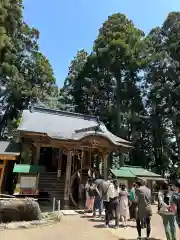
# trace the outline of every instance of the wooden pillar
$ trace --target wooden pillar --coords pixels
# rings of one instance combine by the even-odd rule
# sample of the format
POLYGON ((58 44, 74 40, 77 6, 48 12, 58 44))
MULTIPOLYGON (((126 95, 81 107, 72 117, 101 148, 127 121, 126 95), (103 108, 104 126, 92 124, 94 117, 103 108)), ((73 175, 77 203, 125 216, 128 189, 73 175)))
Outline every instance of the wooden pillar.
POLYGON ((103 171, 104 169, 104 180, 107 180, 108 176, 108 153, 104 153, 103 155, 104 167, 103 171))
POLYGON ((62 163, 62 152, 60 148, 59 150, 58 163, 58 172, 57 173, 58 177, 61 177, 61 173, 62 163))
POLYGON ((68 151, 67 156, 66 174, 65 179, 65 183, 64 198, 64 208, 67 209, 68 209, 69 203, 70 188, 71 186, 70 187, 71 181, 71 169, 72 155, 72 151, 68 151))
POLYGON ((39 164, 40 152, 40 145, 36 144, 38 145, 35 145, 35 150, 34 163, 32 164, 37 165, 39 164))
POLYGON ((3 167, 2 165, 1 170, 0 183, 0 193, 2 193, 2 186, 4 175, 5 168, 7 163, 7 160, 4 160, 3 167))

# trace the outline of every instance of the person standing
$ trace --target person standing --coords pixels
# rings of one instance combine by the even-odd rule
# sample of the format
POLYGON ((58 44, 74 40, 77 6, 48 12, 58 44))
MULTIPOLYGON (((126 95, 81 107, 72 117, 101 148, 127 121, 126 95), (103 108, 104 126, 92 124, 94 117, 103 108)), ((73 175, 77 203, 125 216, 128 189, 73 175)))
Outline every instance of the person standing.
POLYGON ((96 193, 94 203, 93 213, 93 217, 97 216, 96 215, 96 210, 100 211, 99 212, 99 216, 100 218, 103 210, 103 200, 102 202, 103 188, 104 186, 103 185, 105 181, 103 180, 101 176, 97 179, 96 179, 94 183, 95 183, 96 187, 96 193))
POLYGON ((136 210, 135 196, 136 196, 135 193, 136 189, 135 191, 136 185, 137 184, 133 183, 132 187, 129 193, 130 207, 129 208, 130 214, 130 218, 131 220, 135 219, 135 208, 136 210))
POLYGON ((180 183, 178 180, 175 185, 175 191, 172 196, 171 202, 176 205, 176 221, 179 228, 180 230, 180 183))
POLYGON ((176 235, 175 218, 175 211, 172 210, 173 199, 170 190, 169 186, 167 182, 165 182, 162 187, 161 191, 160 191, 158 196, 159 200, 159 204, 160 206, 159 213, 162 218, 165 232, 167 240, 176 240, 176 235))
POLYGON ((119 194, 120 196, 120 200, 119 204, 120 208, 120 212, 119 213, 122 220, 123 226, 126 227, 127 227, 127 221, 129 218, 129 194, 127 190, 126 191, 126 186, 123 184, 122 183, 121 189, 119 194))
POLYGON ((100 175, 99 178, 95 180, 95 183, 99 192, 99 202, 97 207, 100 207, 98 208, 99 210, 99 216, 102 212, 104 207, 105 211, 105 218, 107 217, 107 213, 109 202, 109 197, 107 193, 108 191, 108 189, 112 181, 111 182, 111 178, 110 176, 106 182, 100 175))
POLYGON ((142 228, 141 223, 144 219, 145 220, 146 226, 146 237, 148 240, 150 235, 151 229, 151 225, 150 223, 152 214, 151 201, 151 191, 150 189, 146 187, 146 180, 141 180, 136 183, 137 186, 136 191, 136 197, 135 201, 137 204, 136 222, 137 226, 138 236, 139 240, 141 237, 141 232, 142 228))
POLYGON ((88 179, 85 185, 85 193, 86 199, 85 206, 88 210, 89 212, 90 210, 90 199, 88 189, 89 191, 89 179, 88 179))
POLYGON ((112 181, 110 177, 109 178, 107 181, 103 180, 101 187, 102 185, 102 201, 104 206, 105 212, 105 224, 107 227, 108 223, 107 225, 108 221, 108 210, 110 201, 108 193, 108 190, 112 183, 112 181))
POLYGON ((94 184, 92 179, 90 178, 88 182, 88 185, 87 190, 89 198, 88 201, 87 206, 89 211, 93 212, 94 206, 94 201, 95 197, 98 192, 96 185, 94 184))
POLYGON ((119 210, 119 193, 120 191, 118 182, 116 179, 112 181, 114 182, 112 183, 111 183, 108 189, 108 192, 107 192, 109 199, 108 211, 107 216, 106 227, 110 226, 109 225, 109 223, 113 216, 114 214, 115 220, 115 228, 118 228, 119 226, 119 215, 120 217, 119 210))

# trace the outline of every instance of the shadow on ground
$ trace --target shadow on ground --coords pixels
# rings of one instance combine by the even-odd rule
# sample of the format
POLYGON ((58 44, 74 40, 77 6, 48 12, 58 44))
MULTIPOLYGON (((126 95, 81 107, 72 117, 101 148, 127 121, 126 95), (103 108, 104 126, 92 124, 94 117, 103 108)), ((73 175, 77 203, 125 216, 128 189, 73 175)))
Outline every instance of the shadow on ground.
MULTIPOLYGON (((137 240, 137 238, 130 239, 128 238, 119 238, 119 240, 137 240)), ((162 239, 154 238, 149 238, 149 240, 160 240, 162 239)), ((147 239, 145 238, 140 238, 143 239, 147 239)))
POLYGON ((104 220, 99 218, 92 218, 92 216, 81 216, 81 218, 86 219, 88 219, 88 221, 93 222, 104 222, 104 220))
MULTIPOLYGON (((86 219, 88 219, 89 222, 98 223, 105 223, 103 222, 106 220, 99 218, 92 218, 92 216, 81 216, 81 218, 86 219)), ((98 225, 94 225, 93 227, 98 228, 103 228, 104 227, 105 228, 104 224, 99 225, 99 224, 98 225)), ((128 224, 128 227, 132 228, 136 228, 136 226, 134 225, 128 224)), ((114 227, 113 223, 111 226, 110 224, 110 228, 114 228, 114 227)), ((121 225, 120 223, 119 228, 123 228, 122 223, 121 225)))
MULTIPOLYGON (((92 226, 95 228, 106 228, 104 224, 99 224, 97 225, 92 226)), ((110 225, 109 228, 114 228, 114 225, 110 225)))
POLYGON ((85 215, 80 217, 83 218, 84 220, 84 218, 88 219, 92 219, 92 216, 87 216, 85 215))
POLYGON ((88 219, 88 221, 93 222, 104 222, 104 220, 102 219, 94 218, 90 218, 92 219, 88 219))
MULTIPOLYGON (((99 224, 97 225, 92 226, 95 228, 106 228, 104 224, 99 224)), ((115 224, 114 226, 113 224, 108 227, 109 228, 115 229, 115 224)), ((124 228, 121 224, 118 229, 124 229, 124 228)), ((131 228, 137 228, 134 226, 127 226, 131 228)), ((89 221, 90 221, 90 220, 89 219, 89 221)), ((98 221, 97 220, 97 222, 98 222, 98 221)), ((100 221, 99 220, 99 222, 100 222, 100 221)), ((102 221, 101 220, 101 222, 102 222, 102 221)), ((122 240, 123 240, 123 239, 122 238, 122 240)))

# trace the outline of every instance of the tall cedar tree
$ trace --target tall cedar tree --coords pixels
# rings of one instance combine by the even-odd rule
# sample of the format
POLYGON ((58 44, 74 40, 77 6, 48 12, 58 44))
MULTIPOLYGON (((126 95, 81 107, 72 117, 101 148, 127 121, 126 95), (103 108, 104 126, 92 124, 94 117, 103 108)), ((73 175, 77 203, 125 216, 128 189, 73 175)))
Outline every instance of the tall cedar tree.
POLYGON ((29 101, 33 101, 38 98, 43 99, 51 92, 51 87, 55 82, 52 69, 47 58, 39 51, 38 40, 40 34, 38 30, 29 27, 23 20, 22 14, 23 8, 21 0, 7 0, 5 1, 1 1, 0 6, 0 69, 1 73, 0 84, 5 88, 4 95, 1 99, 1 105, 4 114, 1 118, 0 129, 0 136, 4 135, 9 121, 10 122, 18 117, 20 111, 25 107, 27 107, 29 101))

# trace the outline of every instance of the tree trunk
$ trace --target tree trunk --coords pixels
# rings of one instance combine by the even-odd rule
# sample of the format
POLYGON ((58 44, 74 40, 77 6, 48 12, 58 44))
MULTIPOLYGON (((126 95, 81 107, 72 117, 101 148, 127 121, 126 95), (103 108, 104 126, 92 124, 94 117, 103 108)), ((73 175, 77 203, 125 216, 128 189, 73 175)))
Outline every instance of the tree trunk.
POLYGON ((117 120, 116 133, 119 137, 121 133, 120 134, 121 126, 121 116, 120 111, 121 107, 120 98, 120 94, 121 80, 121 76, 119 72, 115 74, 116 82, 116 104, 117 114, 117 118, 116 122, 117 120))

